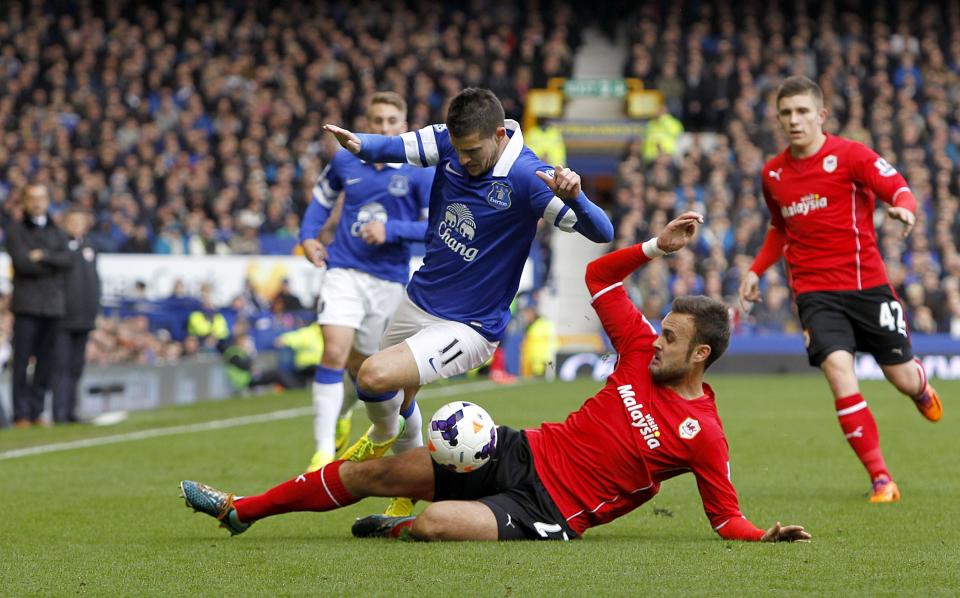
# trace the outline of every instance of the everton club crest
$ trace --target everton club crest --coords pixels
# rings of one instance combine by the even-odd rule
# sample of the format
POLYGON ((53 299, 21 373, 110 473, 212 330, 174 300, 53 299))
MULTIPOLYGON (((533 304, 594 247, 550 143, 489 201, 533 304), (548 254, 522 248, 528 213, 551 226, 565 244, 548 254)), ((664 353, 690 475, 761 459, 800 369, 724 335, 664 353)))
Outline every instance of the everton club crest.
POLYGON ((495 208, 501 210, 508 209, 511 205, 511 197, 512 189, 506 182, 493 182, 491 189, 486 198, 488 203, 495 208))
POLYGON ((392 195, 398 197, 403 197, 409 193, 409 185, 407 177, 402 175, 393 175, 388 185, 388 192, 392 195))

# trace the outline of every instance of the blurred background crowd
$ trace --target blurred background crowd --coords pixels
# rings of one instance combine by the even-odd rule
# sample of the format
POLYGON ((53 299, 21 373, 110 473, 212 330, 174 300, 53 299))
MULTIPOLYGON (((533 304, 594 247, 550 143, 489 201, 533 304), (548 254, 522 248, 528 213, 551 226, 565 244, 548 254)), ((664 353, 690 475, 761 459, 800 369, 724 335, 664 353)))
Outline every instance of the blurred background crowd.
MULTIPOLYGON (((786 146, 774 117, 776 86, 788 74, 806 74, 820 83, 831 115, 825 129, 868 144, 905 175, 921 203, 916 231, 903 242, 898 226, 877 213, 879 239, 892 283, 907 305, 913 331, 960 334, 958 170, 960 147, 960 3, 939 3, 759 2, 663 2, 593 6, 580 2, 388 2, 292 2, 279 6, 249 2, 108 2, 4 2, 0 15, 0 225, 22 217, 17 193, 29 180, 48 186, 54 220, 70 206, 82 206, 95 216, 88 240, 98 252, 199 255, 296 253, 299 224, 315 179, 336 148, 320 129, 325 121, 365 129, 363 106, 374 90, 391 89, 408 99, 410 128, 443 121, 446 100, 466 86, 490 87, 502 100, 509 118, 520 118, 528 90, 545 86, 550 77, 569 76, 583 29, 592 22, 607 30, 626 27, 630 46, 623 74, 663 93, 666 110, 656 121, 664 135, 637 139, 626 146, 610 196, 594 195, 615 221, 617 248, 647 239, 681 210, 696 209, 707 219, 694 248, 657 262, 631 280, 630 291, 647 314, 662 315, 677 294, 703 293, 732 302, 740 276, 760 247, 768 220, 758 183, 762 162, 786 146)), ((256 331, 256 318, 274 318, 286 330, 309 324, 311 307, 245 293, 228 305, 211 305, 207 296, 186 297, 175 322, 135 308, 138 297, 119 298, 90 336, 90 362, 162 362, 211 348, 187 327, 190 313, 220 311, 256 331)), ((782 264, 765 275, 763 301, 737 322, 741 333, 796 332, 798 327, 782 264)), ((537 244, 538 286, 551 286, 549 243, 537 244)), ((0 301, 0 332, 9 333, 9 312, 0 301)))
MULTIPOLYGON (((645 240, 678 213, 692 208, 705 214, 707 220, 694 249, 682 251, 666 264, 656 263, 634 278, 633 293, 647 314, 663 313, 674 296, 695 292, 734 302, 740 277, 761 246, 769 219, 759 186, 762 164, 788 145, 776 121, 776 89, 786 75, 803 74, 819 82, 830 114, 825 130, 869 145, 904 175, 920 203, 917 227, 905 242, 899 224, 885 219, 880 201, 876 215, 878 239, 892 285, 906 305, 910 326, 914 332, 960 334, 958 168, 960 152, 960 4, 908 2, 891 3, 799 2, 776 5, 757 2, 719 3, 675 3, 638 7, 630 20, 631 49, 624 73, 663 93, 669 113, 687 134, 666 144, 632 143, 623 156, 611 210, 620 247, 645 240)), ((757 332, 798 331, 782 263, 765 275, 763 299, 741 326, 757 332)))

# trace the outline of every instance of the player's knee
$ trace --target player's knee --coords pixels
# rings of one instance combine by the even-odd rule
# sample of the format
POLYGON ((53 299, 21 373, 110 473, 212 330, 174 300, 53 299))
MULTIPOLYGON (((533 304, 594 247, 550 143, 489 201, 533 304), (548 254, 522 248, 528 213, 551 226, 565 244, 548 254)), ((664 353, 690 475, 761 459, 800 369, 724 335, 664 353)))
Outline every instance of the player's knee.
POLYGON ((390 381, 382 369, 378 367, 375 358, 366 359, 357 374, 357 385, 364 393, 372 395, 379 395, 396 389, 391 387, 390 381))
POLYGON ((437 541, 447 539, 448 524, 447 519, 442 513, 442 508, 436 502, 425 509, 416 519, 411 529, 411 536, 417 540, 426 541, 437 541))
POLYGON ((349 351, 349 347, 339 346, 333 343, 329 343, 324 346, 321 364, 325 367, 336 369, 344 369, 346 364, 349 351))

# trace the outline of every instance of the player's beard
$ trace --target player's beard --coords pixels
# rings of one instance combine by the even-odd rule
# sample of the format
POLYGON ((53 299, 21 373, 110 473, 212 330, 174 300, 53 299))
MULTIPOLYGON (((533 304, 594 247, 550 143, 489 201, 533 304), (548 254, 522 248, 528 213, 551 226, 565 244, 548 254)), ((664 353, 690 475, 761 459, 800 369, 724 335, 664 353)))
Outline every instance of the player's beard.
POLYGON ((667 366, 662 360, 662 353, 660 364, 657 366, 650 365, 649 369, 652 380, 657 384, 661 386, 669 386, 682 380, 686 377, 691 368, 690 361, 694 348, 692 342, 690 347, 683 362, 667 366))

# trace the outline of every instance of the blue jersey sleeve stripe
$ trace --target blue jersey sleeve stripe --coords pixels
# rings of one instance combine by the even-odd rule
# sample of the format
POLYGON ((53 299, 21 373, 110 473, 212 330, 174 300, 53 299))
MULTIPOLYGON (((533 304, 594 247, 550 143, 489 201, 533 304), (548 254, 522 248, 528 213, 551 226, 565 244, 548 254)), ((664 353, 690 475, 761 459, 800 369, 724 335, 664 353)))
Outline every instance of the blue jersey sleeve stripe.
POLYGON ((558 213, 552 224, 556 227, 560 227, 562 219, 563 219, 564 215, 570 211, 570 209, 568 206, 564 205, 558 213))
POLYGON ((425 165, 436 165, 439 161, 439 151, 437 142, 433 127, 430 126, 420 129, 419 136, 422 142, 424 161, 425 165))
POLYGON ((320 174, 313 188, 312 196, 319 203, 328 209, 332 207, 339 194, 338 190, 333 189, 327 177, 327 175, 332 167, 328 164, 320 174))
POLYGON ((574 227, 578 221, 578 218, 576 214, 570 207, 565 205, 559 216, 555 226, 562 231, 567 232, 574 232, 574 227))
POLYGON ((408 132, 399 135, 403 142, 406 159, 409 164, 420 167, 423 166, 420 156, 419 144, 416 132, 408 132))
POLYGON ((415 133, 415 137, 417 141, 418 155, 422 165, 427 166, 425 153, 423 143, 424 143, 419 131, 415 133))
POLYGON ((545 208, 542 216, 544 220, 555 225, 555 227, 559 215, 562 209, 566 207, 563 201, 557 197, 553 197, 545 208))

